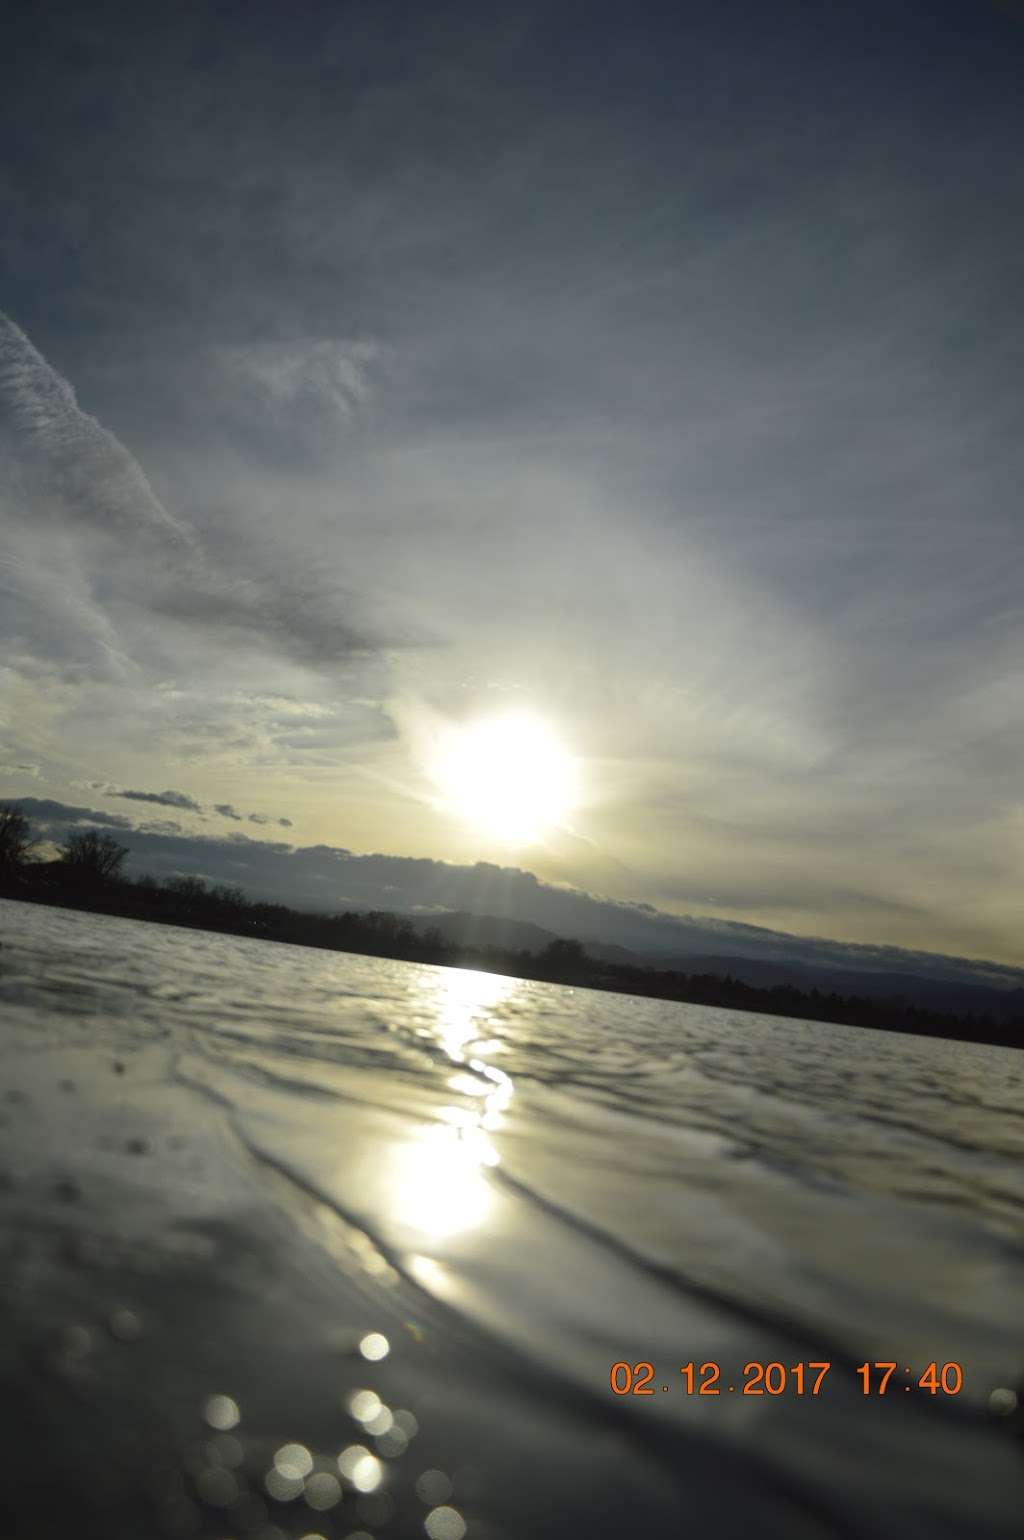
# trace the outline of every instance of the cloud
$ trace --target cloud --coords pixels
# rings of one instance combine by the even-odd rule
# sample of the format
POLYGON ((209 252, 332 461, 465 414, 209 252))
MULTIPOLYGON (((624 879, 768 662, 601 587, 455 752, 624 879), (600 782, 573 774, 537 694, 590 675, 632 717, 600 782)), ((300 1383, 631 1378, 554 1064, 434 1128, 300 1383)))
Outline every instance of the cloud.
POLYGON ((70 647, 94 651, 105 674, 113 660, 122 677, 139 665, 138 653, 174 652, 176 626, 205 636, 208 647, 245 647, 314 668, 338 668, 345 660, 376 655, 382 640, 370 635, 362 605, 335 577, 330 579, 300 552, 261 554, 253 542, 220 555, 163 507, 138 462, 118 439, 78 405, 73 386, 50 365, 17 324, 0 311, 0 433, 10 461, 3 496, 20 538, 6 551, 0 577, 10 592, 10 620, 38 654, 65 655, 70 647), (63 533, 57 543, 39 540, 39 520, 63 533), (137 634, 140 610, 149 619, 148 633, 137 634), (161 617, 172 625, 154 634, 152 620, 161 617))
POLYGON ((321 442, 328 445, 336 436, 339 427, 346 427, 370 395, 370 366, 380 350, 373 342, 308 336, 282 342, 268 341, 213 348, 203 358, 210 375, 205 388, 214 402, 218 418, 247 444, 266 454, 294 456, 299 445, 308 451, 321 442))
POLYGON ((203 808, 195 799, 182 792, 170 790, 157 793, 134 790, 112 790, 107 791, 106 795, 166 806, 201 813, 203 808))
POLYGON ((144 822, 138 826, 140 832, 144 834, 163 835, 176 835, 182 832, 180 824, 173 820, 153 820, 144 822))
POLYGON ((126 830, 134 827, 130 819, 124 815, 110 814, 90 808, 64 804, 54 799, 23 798, 13 799, 31 820, 39 824, 46 833, 52 833, 55 829, 65 825, 82 823, 126 830))
MULTIPOLYGON (((111 796, 190 811, 201 815, 211 811, 234 821, 242 821, 244 817, 255 824, 266 825, 276 822, 283 827, 292 827, 292 821, 284 817, 275 818, 270 815, 259 813, 241 814, 229 803, 214 804, 211 808, 206 808, 193 797, 180 791, 147 792, 135 790, 122 790, 103 786, 97 783, 87 783, 111 796)), ((156 826, 141 826, 149 830, 156 826)))
MULTIPOLYGON (((253 813, 248 815, 248 820, 256 824, 264 825, 276 822, 279 826, 289 828, 293 827, 292 820, 285 817, 279 817, 274 819, 268 815, 253 813)), ((223 816, 238 821, 242 821, 244 815, 240 814, 229 804, 217 804, 214 810, 223 816)))
POLYGON ((20 763, 18 764, 0 764, 0 774, 38 778, 41 769, 38 765, 29 763, 20 763))
MULTIPOLYGON (((114 534, 134 536, 141 530, 152 530, 175 549, 186 550, 192 545, 192 536, 160 503, 141 468, 117 438, 79 407, 73 386, 53 370, 16 323, 0 311, 0 421, 8 445, 15 449, 27 474, 41 476, 48 488, 59 488, 74 518, 114 534)), ((46 498, 37 503, 44 510, 48 509, 46 498)))

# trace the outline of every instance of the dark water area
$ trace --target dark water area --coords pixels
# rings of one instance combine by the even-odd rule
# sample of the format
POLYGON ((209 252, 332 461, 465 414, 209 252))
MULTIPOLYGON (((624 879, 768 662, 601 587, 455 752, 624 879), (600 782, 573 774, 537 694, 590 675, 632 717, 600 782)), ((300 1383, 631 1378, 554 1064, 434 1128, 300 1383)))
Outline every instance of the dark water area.
POLYGON ((197 1537, 201 1540, 414 1536, 445 1540, 564 1536, 957 1537, 1019 1536, 1024 1505, 1024 1137, 1024 1060, 1011 1050, 788 1020, 282 945, 0 901, 0 1359, 10 1429, 0 1443, 0 1504, 11 1536, 197 1537))

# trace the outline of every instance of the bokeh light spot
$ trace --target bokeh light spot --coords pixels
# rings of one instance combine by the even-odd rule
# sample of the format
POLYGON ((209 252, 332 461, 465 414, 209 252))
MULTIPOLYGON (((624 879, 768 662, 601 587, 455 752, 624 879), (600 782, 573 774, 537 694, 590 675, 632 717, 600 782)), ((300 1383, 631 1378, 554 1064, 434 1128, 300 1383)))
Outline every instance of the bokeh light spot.
POLYGON ((441 1470, 431 1469, 422 1473, 415 1482, 415 1489, 421 1500, 427 1505, 433 1507, 444 1503, 452 1494, 453 1488, 451 1480, 441 1470))
POLYGON ((367 1333, 360 1341, 359 1346, 360 1352, 364 1358, 370 1361, 380 1361, 388 1355, 390 1348, 388 1340, 382 1333, 376 1332, 367 1333))
POLYGON ((466 1533, 467 1526, 461 1515, 455 1508, 448 1506, 440 1506, 433 1509, 424 1520, 424 1527, 431 1540, 461 1540, 466 1533))
POLYGON ((286 1502, 293 1501, 303 1492, 304 1484, 302 1478, 286 1475, 275 1465, 268 1470, 264 1477, 264 1485, 269 1495, 278 1502, 286 1502))
POLYGON ((238 1404, 229 1396, 222 1394, 214 1394, 207 1399, 204 1409, 204 1417, 209 1426, 219 1431, 227 1431, 237 1426, 240 1420, 240 1410, 238 1404))
POLYGON ((361 1389, 352 1393, 348 1400, 348 1406, 352 1416, 357 1420, 363 1423, 371 1421, 380 1412, 382 1404, 379 1396, 373 1391, 366 1389, 361 1389))
POLYGON ((338 1466, 341 1474, 347 1478, 358 1491, 368 1493, 374 1491, 380 1483, 383 1473, 383 1467, 379 1459, 363 1445, 353 1445, 345 1449, 338 1457, 338 1466))
POLYGON ((289 1443, 278 1449, 274 1456, 274 1465, 281 1475, 291 1479, 302 1479, 313 1470, 313 1460, 309 1450, 301 1444, 289 1443))
POLYGON ((306 1481, 304 1497, 308 1506, 318 1512, 326 1511, 337 1505, 342 1499, 342 1488, 336 1477, 328 1472, 321 1472, 310 1476, 306 1481))

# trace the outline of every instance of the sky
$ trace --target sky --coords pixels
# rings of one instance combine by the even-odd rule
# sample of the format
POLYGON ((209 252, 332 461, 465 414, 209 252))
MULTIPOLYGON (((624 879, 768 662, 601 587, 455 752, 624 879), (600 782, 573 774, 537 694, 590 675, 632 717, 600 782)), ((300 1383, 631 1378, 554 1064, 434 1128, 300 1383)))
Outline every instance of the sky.
POLYGON ((360 858, 362 900, 400 909, 432 900, 398 873, 429 873, 435 896, 463 870, 509 869, 508 883, 625 909, 862 944, 1023 963, 1021 483, 1024 7, 1007 1, 686 5, 237 4, 13 6, 0 74, 0 797, 26 801, 53 834, 80 820, 123 831, 137 864, 234 876, 264 889, 288 868, 287 901, 330 906, 336 862, 360 858), (475 816, 465 782, 438 774, 445 748, 494 720, 527 726, 489 794, 509 797, 533 774, 540 731, 573 789, 535 830, 475 816))

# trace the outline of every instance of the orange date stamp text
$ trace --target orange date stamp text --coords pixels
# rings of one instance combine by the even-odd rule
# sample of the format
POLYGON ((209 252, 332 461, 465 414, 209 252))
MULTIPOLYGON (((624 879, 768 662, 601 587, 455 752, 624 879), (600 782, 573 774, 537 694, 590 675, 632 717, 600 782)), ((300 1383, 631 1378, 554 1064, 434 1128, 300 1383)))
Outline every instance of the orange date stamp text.
MULTIPOLYGON (((691 1362, 678 1366, 678 1378, 659 1380, 653 1364, 647 1360, 633 1364, 621 1360, 610 1367, 610 1389, 616 1396, 666 1394, 673 1388, 688 1395, 713 1396, 733 1394, 777 1396, 787 1394, 818 1396, 833 1366, 831 1361, 804 1361, 793 1363, 752 1361, 731 1372, 715 1361, 700 1363, 691 1362)), ((931 1361, 923 1370, 894 1361, 876 1361, 863 1363, 853 1371, 865 1396, 881 1396, 902 1391, 952 1396, 963 1389, 963 1373, 960 1363, 931 1361)))

